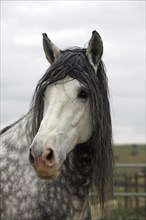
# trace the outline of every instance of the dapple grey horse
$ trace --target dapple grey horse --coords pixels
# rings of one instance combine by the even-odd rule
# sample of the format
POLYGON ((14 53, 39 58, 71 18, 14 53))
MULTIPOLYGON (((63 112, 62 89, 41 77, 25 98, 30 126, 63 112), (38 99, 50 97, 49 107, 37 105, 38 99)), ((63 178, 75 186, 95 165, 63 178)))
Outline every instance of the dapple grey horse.
POLYGON ((11 125, 4 128, 1 132, 1 147, 0 156, 1 184, 0 188, 1 194, 1 220, 45 220, 91 220, 90 200, 89 196, 92 189, 97 195, 96 199, 100 204, 103 215, 106 211, 105 204, 112 198, 113 188, 113 164, 112 133, 107 78, 105 72, 104 65, 101 59, 103 52, 103 44, 100 35, 94 30, 87 48, 73 48, 62 51, 50 41, 46 34, 43 34, 43 45, 46 57, 51 65, 38 83, 34 93, 30 109, 26 115, 11 125))

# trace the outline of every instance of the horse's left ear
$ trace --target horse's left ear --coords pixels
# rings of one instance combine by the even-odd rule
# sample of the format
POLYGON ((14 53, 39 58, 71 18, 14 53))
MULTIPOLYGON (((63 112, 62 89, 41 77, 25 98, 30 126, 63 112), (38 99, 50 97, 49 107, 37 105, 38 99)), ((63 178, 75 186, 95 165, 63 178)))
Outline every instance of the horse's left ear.
POLYGON ((54 45, 48 37, 46 33, 43 33, 43 46, 46 57, 50 64, 54 63, 61 55, 61 50, 55 45, 54 45))
POLYGON ((88 45, 86 54, 91 65, 96 69, 101 59, 103 52, 103 45, 102 40, 99 34, 95 31, 93 31, 92 34, 92 36, 90 40, 88 45))

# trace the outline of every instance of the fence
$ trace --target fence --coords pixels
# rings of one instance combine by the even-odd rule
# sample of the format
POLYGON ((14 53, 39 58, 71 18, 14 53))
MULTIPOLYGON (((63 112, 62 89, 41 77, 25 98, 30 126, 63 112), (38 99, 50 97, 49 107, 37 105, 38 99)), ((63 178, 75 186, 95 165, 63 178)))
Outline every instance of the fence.
MULTIPOLYGON (((132 173, 128 174, 127 171, 122 174, 122 180, 121 178, 115 186, 114 195, 114 200, 113 207, 110 220, 126 220, 130 219, 139 220, 145 220, 146 218, 146 214, 145 210, 146 204, 146 164, 141 163, 135 164, 131 163, 129 164, 124 163, 120 164, 116 164, 116 166, 118 170, 122 168, 143 168, 143 172, 135 172, 136 169, 132 173)), ((101 216, 100 209, 98 203, 95 202, 95 204, 92 204, 91 207, 92 219, 97 220, 101 220, 101 216)), ((93 191, 93 194, 91 194, 91 198, 95 195, 93 191)), ((121 172, 117 172, 118 174, 121 172)))
MULTIPOLYGON (((125 173, 123 176, 123 181, 120 181, 118 185, 115 187, 119 187, 122 186, 124 191, 120 192, 119 191, 114 193, 115 198, 119 197, 123 197, 124 199, 124 205, 126 208, 129 207, 131 208, 132 207, 138 208, 139 207, 141 203, 146 207, 146 172, 136 172, 135 174, 131 174, 131 175, 125 173)), ((142 164, 138 163, 140 164, 116 164, 116 167, 119 168, 142 168, 146 169, 146 164, 142 164)))

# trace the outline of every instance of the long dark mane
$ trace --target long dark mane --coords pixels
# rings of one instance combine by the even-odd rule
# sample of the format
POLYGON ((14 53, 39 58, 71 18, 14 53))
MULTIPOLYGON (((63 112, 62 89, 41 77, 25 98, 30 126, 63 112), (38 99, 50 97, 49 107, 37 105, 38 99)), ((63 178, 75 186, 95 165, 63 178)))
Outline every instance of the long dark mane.
POLYGON ((63 79, 68 75, 74 79, 76 79, 84 85, 88 89, 90 96, 90 104, 92 119, 92 128, 93 126, 92 136, 89 141, 90 146, 93 156, 93 173, 92 180, 93 188, 98 194, 100 204, 103 211, 105 210, 105 205, 108 200, 112 198, 113 190, 113 162, 112 139, 112 131, 111 122, 109 101, 108 94, 108 87, 107 78, 105 73, 105 69, 104 65, 102 61, 99 62, 98 68, 96 74, 94 68, 90 65, 86 55, 86 49, 75 48, 70 50, 62 51, 62 56, 54 63, 50 67, 45 74, 40 80, 36 88, 33 98, 31 106, 31 110, 29 110, 33 112, 32 135, 33 139, 39 128, 43 115, 44 101, 43 97, 47 86, 58 81, 59 80, 63 79))

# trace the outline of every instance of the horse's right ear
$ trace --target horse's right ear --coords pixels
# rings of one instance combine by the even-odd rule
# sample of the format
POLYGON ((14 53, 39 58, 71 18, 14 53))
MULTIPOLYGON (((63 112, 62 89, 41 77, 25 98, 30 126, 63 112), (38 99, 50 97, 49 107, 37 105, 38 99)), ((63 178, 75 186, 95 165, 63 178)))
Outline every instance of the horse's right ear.
POLYGON ((43 33, 43 46, 45 54, 46 57, 50 64, 54 63, 61 55, 61 50, 55 45, 54 45, 48 37, 46 33, 43 33))

